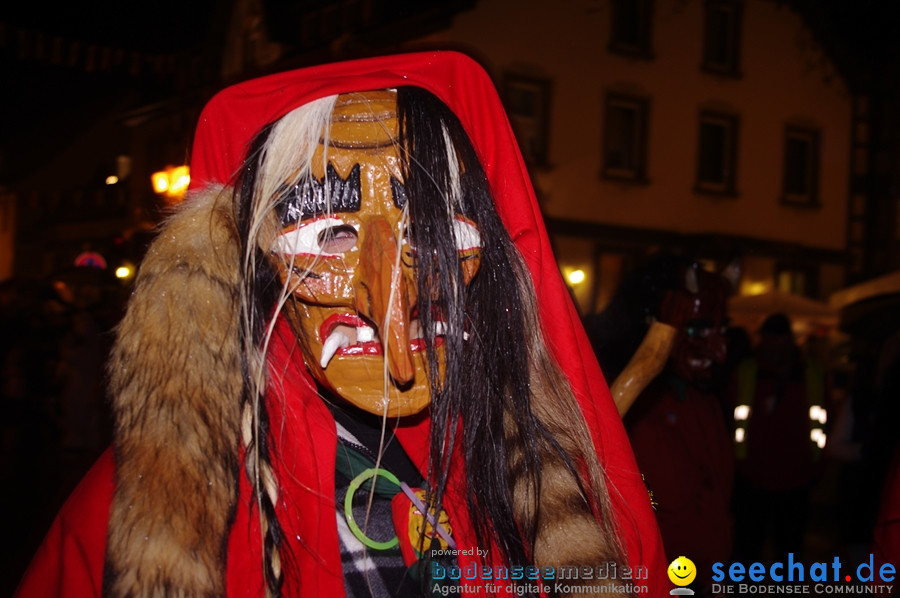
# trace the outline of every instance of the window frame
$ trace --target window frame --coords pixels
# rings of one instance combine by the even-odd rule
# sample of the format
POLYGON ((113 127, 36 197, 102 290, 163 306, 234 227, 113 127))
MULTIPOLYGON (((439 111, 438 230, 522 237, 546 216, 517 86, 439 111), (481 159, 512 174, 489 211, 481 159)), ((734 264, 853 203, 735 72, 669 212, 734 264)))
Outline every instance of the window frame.
POLYGON ((737 194, 737 175, 738 153, 740 134, 740 118, 737 114, 702 109, 698 117, 697 140, 697 157, 695 179, 695 191, 707 194, 733 196, 737 194), (726 132, 726 140, 721 159, 724 171, 721 181, 704 178, 704 171, 705 155, 703 128, 708 125, 721 126, 726 132))
POLYGON ((647 183, 649 125, 650 103, 648 98, 615 92, 608 92, 604 100, 604 117, 602 159, 601 171, 604 178, 621 181, 640 183, 647 183), (631 155, 632 165, 623 166, 610 164, 612 152, 612 138, 611 115, 613 109, 631 109, 637 115, 631 137, 633 148, 631 155))
POLYGON ((702 46, 701 69, 706 72, 723 76, 738 77, 742 76, 741 67, 741 52, 743 12, 741 3, 735 0, 707 0, 704 7, 703 42, 702 46), (712 33, 715 22, 712 13, 724 14, 728 19, 725 36, 729 46, 726 51, 727 56, 722 60, 713 55, 712 33))
POLYGON ((780 291, 811 298, 816 298, 818 290, 818 268, 812 265, 800 264, 793 262, 776 262, 774 272, 774 288, 780 291), (785 290, 782 286, 780 280, 783 275, 787 275, 791 277, 791 288, 785 290), (803 277, 801 288, 796 290, 794 277, 801 273, 803 277))
POLYGON ((653 58, 652 44, 654 4, 654 0, 613 0, 610 4, 610 40, 608 46, 609 51, 618 54, 629 56, 649 59, 653 58), (623 35, 623 9, 637 11, 634 25, 635 31, 628 30, 630 35, 623 35), (625 37, 632 37, 637 38, 633 42, 625 37))
POLYGON ((813 208, 819 207, 819 184, 821 152, 821 131, 815 128, 789 124, 785 126, 782 151, 783 152, 782 169, 781 203, 787 205, 798 207, 813 208), (792 142, 798 140, 807 143, 805 177, 805 188, 802 193, 789 188, 800 173, 792 173, 792 155, 789 147, 792 142))
POLYGON ((524 159, 528 165, 543 168, 549 167, 549 140, 552 86, 551 79, 507 72, 502 76, 502 84, 505 107, 524 159), (513 97, 514 91, 534 94, 534 107, 533 112, 517 111, 513 97))

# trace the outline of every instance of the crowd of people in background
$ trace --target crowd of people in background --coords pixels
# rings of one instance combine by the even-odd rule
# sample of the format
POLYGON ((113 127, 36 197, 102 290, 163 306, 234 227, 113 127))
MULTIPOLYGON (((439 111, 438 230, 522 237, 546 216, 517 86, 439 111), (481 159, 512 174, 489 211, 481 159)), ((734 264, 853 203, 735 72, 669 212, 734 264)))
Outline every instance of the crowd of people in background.
POLYGON ((669 559, 689 555, 700 573, 693 585, 698 595, 712 594, 711 565, 715 562, 785 562, 841 556, 848 562, 864 562, 873 551, 891 550, 892 537, 880 540, 884 546, 873 546, 873 535, 884 534, 885 505, 892 504, 884 484, 897 464, 900 375, 900 332, 886 330, 883 338, 853 338, 836 345, 817 330, 805 337, 798 336, 788 314, 771 313, 757 330, 729 325, 725 299, 728 280, 676 255, 660 254, 626 278, 604 312, 586 318, 586 326, 608 381, 615 380, 653 320, 674 325, 677 336, 665 370, 644 390, 624 419, 640 467, 657 503, 657 514, 669 559))
POLYGON ((6 543, 0 569, 0 594, 11 594, 57 510, 81 477, 110 442, 110 424, 105 398, 103 369, 111 339, 110 331, 118 318, 122 289, 114 282, 108 284, 102 271, 76 270, 68 279, 42 280, 15 278, 0 283, 0 477, 5 491, 2 497, 2 508, 9 516, 3 518, 2 531, 4 537, 17 539, 17 543, 6 543))

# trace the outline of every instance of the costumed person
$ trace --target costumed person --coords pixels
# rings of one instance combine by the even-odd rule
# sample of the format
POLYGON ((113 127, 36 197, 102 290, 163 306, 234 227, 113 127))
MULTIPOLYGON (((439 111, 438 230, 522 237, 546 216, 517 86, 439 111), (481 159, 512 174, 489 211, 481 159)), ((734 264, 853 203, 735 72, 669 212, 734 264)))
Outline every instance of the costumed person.
POLYGON ((797 561, 803 553, 809 494, 820 468, 820 459, 825 438, 822 427, 826 422, 825 411, 829 389, 824 366, 811 356, 804 357, 794 338, 790 319, 779 313, 767 317, 759 331, 760 337, 753 355, 739 364, 731 392, 736 415, 741 413, 736 437, 737 476, 735 507, 738 555, 743 559, 760 560, 768 540, 774 542, 774 561, 786 562, 790 552, 797 561))
POLYGON ((664 594, 668 586, 658 529, 623 428, 557 269, 521 156, 490 79, 471 59, 456 53, 429 52, 340 63, 269 76, 230 87, 213 98, 201 115, 192 156, 192 188, 182 208, 165 224, 145 259, 109 365, 116 416, 115 452, 99 462, 63 509, 19 590, 21 596, 261 596, 386 596, 448 591, 521 596, 535 580, 517 579, 513 567, 538 566, 542 576, 571 566, 594 571, 593 580, 579 579, 549 594, 664 594))
POLYGON ((656 503, 657 515, 668 559, 687 556, 696 566, 697 576, 691 587, 699 595, 711 594, 711 569, 714 562, 727 562, 731 556, 732 542, 731 496, 733 481, 733 448, 723 408, 722 392, 716 386, 715 367, 723 365, 726 355, 726 300, 733 287, 726 277, 706 271, 696 263, 679 256, 666 253, 653 256, 646 266, 638 269, 622 284, 607 309, 588 323, 606 378, 617 379, 628 354, 616 355, 614 346, 635 347, 651 323, 663 322, 675 330, 669 357, 661 373, 644 389, 624 418, 639 466, 656 503))

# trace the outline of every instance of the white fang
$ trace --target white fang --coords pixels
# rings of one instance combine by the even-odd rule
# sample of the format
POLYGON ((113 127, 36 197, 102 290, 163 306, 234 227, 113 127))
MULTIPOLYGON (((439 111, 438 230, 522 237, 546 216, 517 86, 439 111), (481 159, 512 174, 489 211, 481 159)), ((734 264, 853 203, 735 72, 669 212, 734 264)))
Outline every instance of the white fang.
POLYGON ((350 338, 345 334, 335 329, 329 336, 323 344, 321 357, 320 360, 320 365, 324 370, 332 358, 339 348, 350 346, 350 338))

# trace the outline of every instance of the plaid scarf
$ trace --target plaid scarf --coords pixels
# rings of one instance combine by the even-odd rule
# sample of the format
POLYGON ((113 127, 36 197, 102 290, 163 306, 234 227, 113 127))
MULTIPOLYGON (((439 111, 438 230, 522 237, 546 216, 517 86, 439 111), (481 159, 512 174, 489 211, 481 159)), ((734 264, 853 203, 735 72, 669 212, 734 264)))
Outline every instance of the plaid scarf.
MULTIPOLYGON (((351 426, 362 436, 368 436, 366 444, 337 421, 338 443, 336 463, 336 511, 346 594, 347 598, 422 598, 426 596, 457 597, 456 590, 442 587, 453 582, 448 580, 424 580, 421 572, 424 562, 420 560, 407 569, 398 545, 386 550, 379 550, 368 547, 353 533, 346 519, 344 501, 352 480, 366 469, 374 468, 376 456, 369 447, 374 438, 364 424, 336 413, 336 418, 351 426)), ((391 500, 401 489, 382 476, 377 476, 374 485, 374 496, 368 506, 373 479, 361 483, 353 497, 353 518, 367 537, 378 542, 385 542, 398 535, 392 517, 391 500)), ((418 487, 423 479, 398 443, 388 441, 381 460, 381 468, 395 473, 399 479, 418 487)), ((434 560, 446 568, 457 564, 453 557, 442 557, 434 560)))
MULTIPOLYGON (((336 512, 347 598, 383 598, 396 597, 421 598, 422 594, 419 582, 408 573, 398 546, 385 550, 379 550, 368 547, 354 535, 347 522, 344 510, 344 502, 351 480, 367 469, 375 467, 375 457, 370 450, 338 422, 338 445, 336 465, 336 512)), ((353 517, 365 535, 375 541, 384 542, 396 536, 391 509, 391 499, 401 489, 379 476, 375 484, 375 492, 367 517, 367 511, 372 485, 371 478, 359 486, 353 498, 353 517)), ((390 468, 386 455, 382 457, 382 468, 390 468)))

